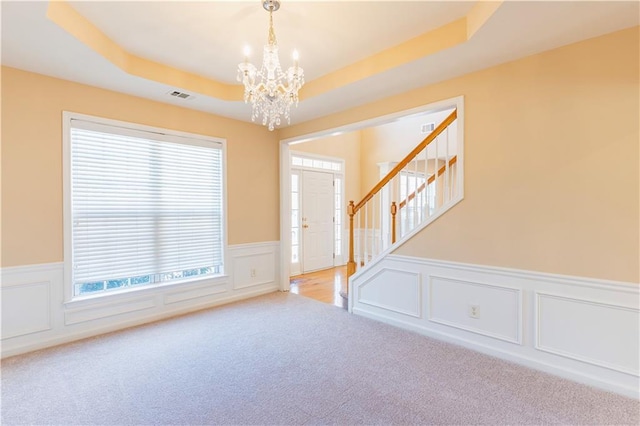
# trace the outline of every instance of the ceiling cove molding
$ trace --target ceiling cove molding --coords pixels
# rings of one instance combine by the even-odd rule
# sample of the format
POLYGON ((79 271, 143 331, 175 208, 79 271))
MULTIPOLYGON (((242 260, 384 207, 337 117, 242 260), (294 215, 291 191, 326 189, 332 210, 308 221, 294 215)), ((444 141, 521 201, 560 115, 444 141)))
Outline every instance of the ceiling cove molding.
POLYGON ((126 73, 172 86, 177 87, 227 101, 243 101, 243 87, 239 85, 230 85, 139 57, 131 54, 113 41, 93 24, 74 9, 66 1, 50 1, 46 17, 90 48, 121 69, 126 73))
MULTIPOLYGON (((478 2, 466 16, 397 45, 309 82, 301 90, 301 100, 320 95, 419 59, 467 42, 491 17, 502 4, 502 0, 490 2, 478 2)), ((112 40, 92 23, 65 1, 49 1, 47 13, 48 19, 125 72, 139 77, 226 101, 243 101, 243 86, 228 84, 133 55, 112 40)))

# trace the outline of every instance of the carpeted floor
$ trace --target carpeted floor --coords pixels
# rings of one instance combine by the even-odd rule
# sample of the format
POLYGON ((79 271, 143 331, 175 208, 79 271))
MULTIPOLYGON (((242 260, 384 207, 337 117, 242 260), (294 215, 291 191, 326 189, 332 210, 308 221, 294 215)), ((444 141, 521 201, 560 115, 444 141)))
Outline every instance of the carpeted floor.
POLYGON ((342 309, 291 294, 277 293, 5 360, 2 364, 2 424, 433 424, 640 424, 640 402, 564 380, 350 314, 342 309))

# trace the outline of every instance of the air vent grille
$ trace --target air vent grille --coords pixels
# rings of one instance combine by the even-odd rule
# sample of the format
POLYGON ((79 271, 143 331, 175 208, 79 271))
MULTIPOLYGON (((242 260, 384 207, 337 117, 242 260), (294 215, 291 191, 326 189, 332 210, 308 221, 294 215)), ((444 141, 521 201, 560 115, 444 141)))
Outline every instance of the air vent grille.
POLYGON ((425 134, 428 133, 432 132, 435 128, 435 123, 426 123, 421 126, 421 133, 425 134))
POLYGON ((193 95, 183 92, 176 90, 175 90, 168 92, 168 94, 173 97, 176 97, 182 99, 190 99, 194 97, 193 95))

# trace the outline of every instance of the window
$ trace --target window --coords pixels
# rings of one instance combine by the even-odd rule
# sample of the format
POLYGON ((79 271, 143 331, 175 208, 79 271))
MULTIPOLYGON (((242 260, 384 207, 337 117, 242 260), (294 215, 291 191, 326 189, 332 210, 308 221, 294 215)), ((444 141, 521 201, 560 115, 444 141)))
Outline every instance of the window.
POLYGON ((67 192, 65 210, 65 260, 72 283, 72 297, 99 294, 135 287, 149 286, 212 276, 223 272, 224 222, 223 142, 218 140, 67 113, 65 120, 68 130, 65 158, 65 188, 67 192))
POLYGON ((334 183, 334 240, 335 242, 334 253, 336 257, 343 255, 342 254, 342 203, 343 205, 341 192, 342 184, 342 178, 335 178, 334 183))
POLYGON ((300 187, 299 183, 300 177, 298 173, 291 173, 291 198, 292 202, 291 211, 291 233, 292 231, 291 242, 292 245, 291 250, 291 263, 295 264, 299 262, 300 248, 300 187))
POLYGON ((321 160, 309 157, 304 157, 300 155, 296 154, 291 156, 291 162, 292 166, 296 166, 321 170, 334 171, 340 172, 342 169, 342 164, 341 162, 326 160, 321 160))

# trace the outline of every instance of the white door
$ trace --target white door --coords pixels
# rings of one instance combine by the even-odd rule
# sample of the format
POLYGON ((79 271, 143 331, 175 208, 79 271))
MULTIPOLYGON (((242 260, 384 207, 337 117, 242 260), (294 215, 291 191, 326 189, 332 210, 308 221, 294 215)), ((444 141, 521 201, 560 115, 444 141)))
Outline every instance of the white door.
POLYGON ((334 243, 333 223, 334 199, 333 174, 313 171, 302 171, 302 230, 303 272, 307 272, 327 268, 333 267, 334 257, 333 247, 334 243))

